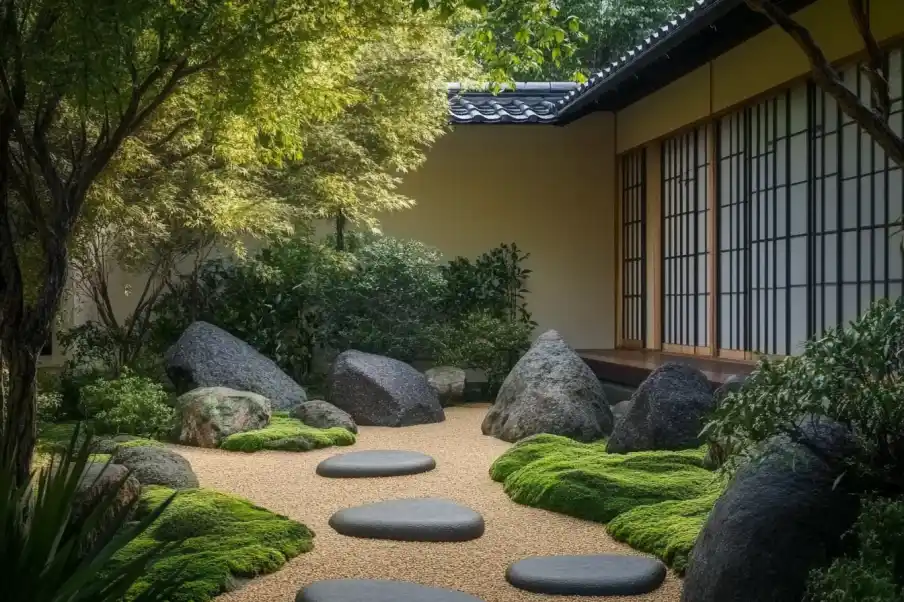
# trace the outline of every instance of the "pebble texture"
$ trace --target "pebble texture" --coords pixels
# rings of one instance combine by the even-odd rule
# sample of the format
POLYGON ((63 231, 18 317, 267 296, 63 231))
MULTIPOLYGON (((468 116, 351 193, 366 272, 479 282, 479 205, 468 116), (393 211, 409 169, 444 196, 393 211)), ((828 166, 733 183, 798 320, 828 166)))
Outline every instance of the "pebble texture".
MULTIPOLYGON (((857 515, 858 497, 845 490, 844 480, 836 488, 835 481, 841 470, 831 468, 806 447, 777 439, 768 444, 771 451, 763 461, 753 462, 740 469, 712 510, 691 554, 685 580, 683 602, 799 602, 803 596, 809 571, 815 566, 824 564, 841 551, 841 537, 850 527, 857 515)), ((852 452, 851 441, 843 428, 818 420, 813 423, 804 418, 800 427, 823 457, 841 457, 852 452)))
POLYGON ((339 579, 316 582, 301 590, 296 598, 296 602, 481 602, 479 598, 454 590, 426 587, 415 583, 387 580, 339 579))
POLYGON ((353 433, 357 433, 357 425, 351 416, 343 410, 323 400, 311 400, 297 406, 291 411, 292 416, 300 420, 307 425, 316 428, 323 428, 342 427, 353 433))
POLYGON ((165 447, 144 446, 140 447, 121 447, 117 449, 112 458, 113 464, 121 464, 128 468, 141 485, 162 485, 175 489, 195 488, 199 486, 198 480, 189 461, 179 454, 165 447))
MULTIPOLYGON (((371 427, 359 428, 357 449, 397 449, 400 445, 426 453, 437 459, 437 469, 423 474, 363 482, 356 479, 324 479, 314 474, 317 463, 335 454, 335 450, 316 450, 301 454, 265 450, 251 455, 211 449, 177 447, 191 462, 204 486, 239 495, 261 506, 303 522, 317 533, 315 549, 294 559, 276 573, 251 580, 237 590, 217 598, 217 602, 293 602, 300 588, 320 580, 349 578, 370 579, 395 579, 466 592, 487 602, 550 602, 549 597, 516 589, 504 580, 508 565, 532 555, 621 553, 636 554, 628 546, 616 542, 607 534, 605 525, 512 503, 499 484, 492 481, 488 473, 491 463, 511 445, 480 434, 480 423, 487 410, 486 403, 448 409, 446 422, 399 429, 371 427), (488 528, 479 539, 456 543, 421 543, 351 538, 340 535, 327 525, 331 514, 342 508, 385 500, 417 497, 444 497, 467 505, 484 516, 488 528)), ((653 593, 632 597, 587 597, 585 602, 678 602, 682 582, 670 574, 662 587, 653 593)))
POLYGON ((436 392, 430 385, 424 375, 404 362, 381 356, 354 351, 346 351, 338 356, 331 367, 328 377, 328 401, 350 414, 358 425, 399 427, 440 422, 444 420, 444 413, 436 392))
POLYGON ((445 407, 460 402, 463 398, 467 380, 467 376, 465 370, 456 367, 448 366, 439 366, 428 369, 424 374, 431 386, 437 391, 441 404, 445 407))
POLYGON ((513 443, 528 436, 544 433, 566 436, 584 442, 590 442, 602 438, 612 431, 613 423, 612 414, 601 384, 592 371, 556 331, 550 330, 540 336, 530 349, 516 364, 504 381, 493 406, 487 414, 482 426, 482 433, 513 443))
POLYGON ((206 387, 192 390, 180 396, 176 402, 179 425, 179 441, 184 444, 202 447, 218 447, 225 438, 232 434, 263 428, 269 424, 271 416, 271 405, 268 399, 256 393, 239 391, 223 387, 206 387))
POLYGON ((422 473, 434 469, 436 465, 435 460, 430 456, 417 452, 398 450, 372 450, 352 452, 337 455, 327 459, 318 464, 316 471, 318 475, 331 478, 357 478, 402 476, 422 473))
POLYGON ((273 361, 261 354, 251 346, 218 327, 205 322, 193 322, 183 333, 179 340, 167 351, 165 359, 167 374, 181 394, 200 387, 224 387, 257 393, 269 399, 274 409, 287 410, 307 400, 304 389, 281 370, 273 361))
POLYGON ((637 451, 690 449, 702 445, 699 435, 714 407, 713 389, 706 377, 696 369, 680 363, 667 363, 652 372, 637 389, 623 415, 616 424, 607 445, 608 453, 624 453, 637 451))
POLYGON ((617 555, 569 555, 565 556, 545 556, 529 558, 513 564, 506 573, 506 579, 514 586, 528 591, 553 595, 607 596, 644 594, 656 590, 663 582, 667 573, 666 567, 659 560, 637 556, 617 555))
POLYGON ((367 538, 422 542, 460 542, 475 539, 483 535, 485 528, 484 520, 479 514, 466 506, 447 499, 432 498, 391 500, 344 509, 334 514, 330 521, 330 526, 343 535, 367 538))

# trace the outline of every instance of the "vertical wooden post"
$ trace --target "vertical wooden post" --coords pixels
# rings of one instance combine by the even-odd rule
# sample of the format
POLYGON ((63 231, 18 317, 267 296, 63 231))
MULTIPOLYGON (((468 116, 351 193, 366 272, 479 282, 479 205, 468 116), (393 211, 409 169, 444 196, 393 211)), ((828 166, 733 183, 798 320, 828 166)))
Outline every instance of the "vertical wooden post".
POLYGON ((663 253, 661 236, 662 214, 661 142, 653 142, 647 146, 646 175, 646 217, 647 243, 645 251, 647 252, 647 289, 650 299, 646 301, 645 311, 652 309, 652 319, 648 320, 651 330, 648 342, 649 349, 662 350, 662 293, 663 253))
POLYGON ((616 313, 615 344, 616 348, 622 347, 624 343, 623 325, 624 321, 623 286, 623 274, 624 264, 622 239, 623 221, 622 209, 623 201, 622 184, 623 156, 617 154, 616 147, 615 162, 614 192, 615 206, 615 234, 614 238, 616 267, 615 271, 616 279, 616 313))
POLYGON ((717 264, 718 252, 717 225, 718 215, 717 182, 717 171, 718 159, 716 155, 716 144, 715 137, 716 127, 715 123, 711 122, 706 126, 708 163, 707 186, 708 209, 709 217, 707 224, 708 256, 708 271, 709 309, 708 313, 709 355, 718 356, 717 326, 718 322, 718 293, 717 264))

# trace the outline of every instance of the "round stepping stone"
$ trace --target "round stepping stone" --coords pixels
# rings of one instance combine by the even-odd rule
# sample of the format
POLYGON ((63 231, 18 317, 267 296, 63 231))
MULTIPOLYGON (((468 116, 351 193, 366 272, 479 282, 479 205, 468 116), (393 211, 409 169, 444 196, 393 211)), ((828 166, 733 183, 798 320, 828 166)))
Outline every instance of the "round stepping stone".
POLYGON ((666 575, 666 568, 660 561, 645 557, 621 555, 585 555, 581 556, 553 556, 528 558, 512 564, 506 572, 506 579, 517 588, 536 593, 558 595, 611 596, 640 595, 654 591, 662 584, 666 575))
POLYGON ((333 456, 319 463, 316 469, 317 474, 324 477, 341 478, 387 477, 409 475, 426 472, 435 468, 436 464, 432 457, 418 452, 394 450, 374 450, 345 453, 333 456))
POLYGON ((458 591, 429 587, 409 582, 389 580, 338 579, 315 582, 300 591, 296 598, 296 602, 483 602, 478 598, 458 591))
POLYGON ((458 542, 476 539, 483 535, 485 526, 482 516, 473 510, 450 500, 433 498, 386 501, 340 510, 331 517, 329 523, 331 527, 341 534, 354 537, 404 541, 437 542, 458 542))

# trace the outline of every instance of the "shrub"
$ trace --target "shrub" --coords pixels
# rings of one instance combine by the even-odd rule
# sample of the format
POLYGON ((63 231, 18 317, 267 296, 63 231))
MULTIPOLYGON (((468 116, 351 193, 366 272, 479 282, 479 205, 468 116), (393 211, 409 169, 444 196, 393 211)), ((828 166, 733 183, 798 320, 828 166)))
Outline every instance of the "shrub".
POLYGON ((586 444, 556 435, 537 435, 518 442, 491 466, 490 475, 495 480, 503 482, 506 493, 517 503, 563 513, 580 518, 604 523, 633 508, 671 500, 687 500, 703 496, 709 491, 714 479, 713 473, 702 468, 703 449, 673 452, 660 451, 623 454, 606 454, 604 441, 586 444))
POLYGON ((479 311, 468 315, 459 324, 440 324, 433 332, 434 357, 437 363, 480 370, 484 373, 491 393, 495 393, 514 365, 530 346, 530 339, 533 328, 530 324, 519 321, 515 322, 498 318, 485 311, 479 311))
MULTIPOLYGON (((124 566, 147 550, 164 543, 172 546, 168 555, 145 572, 131 589, 125 599, 131 602, 148 589, 164 584, 176 584, 166 599, 170 602, 205 602, 233 588, 237 578, 251 578, 276 571, 290 559, 313 548, 314 533, 302 524, 254 505, 243 499, 210 490, 196 489, 181 491, 171 505, 139 538, 132 542, 111 560, 114 567, 124 566)), ((162 487, 151 486, 144 489, 135 517, 143 520, 150 510, 172 494, 172 490, 162 487)))
POLYGON ((92 420, 99 433, 140 435, 150 437, 157 437, 169 431, 174 420, 175 412, 167 403, 169 398, 161 385, 146 378, 137 376, 126 370, 120 378, 109 380, 102 378, 83 388, 81 394, 81 402, 85 416, 92 420))
POLYGON ((483 312, 507 322, 533 324, 525 302, 526 284, 531 270, 523 267, 523 263, 529 258, 529 254, 521 251, 516 244, 502 244, 472 261, 464 257, 458 257, 439 269, 447 282, 444 310, 452 319, 460 319, 476 312, 483 312))
POLYGON ((282 414, 274 414, 269 425, 263 429, 247 431, 228 436, 221 444, 221 448, 232 451, 253 452, 262 450, 307 451, 334 446, 347 446, 355 443, 357 437, 345 428, 337 427, 326 429, 319 429, 308 426, 298 420, 282 414))
POLYGON ((37 412, 38 421, 42 423, 47 422, 54 422, 60 417, 62 405, 62 397, 61 393, 54 391, 39 391, 36 396, 37 412))
POLYGON ((735 464, 744 455, 757 455, 761 443, 779 435, 807 444, 801 425, 801 416, 824 416, 848 428, 856 441, 856 451, 841 458, 828 458, 821 449, 809 445, 813 452, 831 462, 838 462, 838 472, 855 481, 854 488, 866 492, 904 493, 904 382, 904 297, 893 302, 886 299, 879 300, 865 313, 847 327, 831 330, 821 338, 807 342, 802 355, 778 360, 762 360, 740 391, 730 394, 706 429, 708 435, 737 453, 735 464))
POLYGON ((850 534, 857 539, 856 553, 838 558, 829 567, 817 569, 811 572, 805 601, 810 602, 899 602, 904 596, 904 498, 868 500, 862 506, 861 513, 850 534))

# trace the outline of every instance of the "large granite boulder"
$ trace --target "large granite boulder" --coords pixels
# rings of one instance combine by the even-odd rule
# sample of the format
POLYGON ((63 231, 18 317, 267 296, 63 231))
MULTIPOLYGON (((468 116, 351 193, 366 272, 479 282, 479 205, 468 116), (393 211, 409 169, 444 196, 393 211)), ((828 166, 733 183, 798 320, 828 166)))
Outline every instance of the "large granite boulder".
MULTIPOLYGON (((711 440, 703 462, 704 467, 710 469, 715 469, 722 466, 733 452, 725 442, 715 440, 711 440)), ((714 409, 718 409, 729 394, 739 391, 746 381, 747 377, 743 375, 733 375, 726 380, 714 393, 714 409)))
POLYGON ((465 370, 456 367, 448 366, 439 366, 428 369, 425 373, 426 378, 430 384, 437 392, 442 406, 446 407, 455 403, 459 402, 463 399, 467 379, 465 370))
POLYGON ((839 458, 851 452, 851 444, 846 431, 837 425, 824 422, 812 429, 808 445, 793 444, 783 439, 775 439, 766 446, 767 453, 762 460, 755 460, 740 469, 712 510, 690 556, 682 597, 683 602, 800 602, 804 593, 808 574, 812 568, 826 564, 841 551, 841 537, 850 528, 858 513, 858 495, 846 489, 844 479, 835 484, 841 472, 839 458))
POLYGON ((71 508, 69 524, 75 527, 80 526, 92 515, 102 500, 116 489, 116 494, 114 500, 101 517, 97 525, 87 535, 78 553, 83 554, 92 548, 99 540, 110 536, 129 520, 134 504, 140 495, 141 485, 135 477, 130 475, 127 467, 115 464, 95 463, 87 463, 78 483, 71 508))
POLYGON ((329 402, 348 413, 358 425, 397 427, 440 422, 446 418, 436 392, 430 385, 424 375, 412 367, 400 361, 385 357, 356 351, 346 351, 338 356, 331 367, 327 382, 329 402))
POLYGON ((304 389, 288 376, 271 360, 246 343, 217 327, 205 322, 194 322, 185 330, 180 338, 167 352, 165 357, 167 373, 179 392, 184 393, 200 387, 226 387, 241 391, 249 391, 267 397, 275 409, 289 409, 307 399, 304 389))
POLYGON ((586 442, 597 440, 611 432, 613 424, 612 414, 601 384, 592 371, 556 331, 550 330, 540 336, 529 350, 516 364, 503 382, 494 404, 488 412, 482 424, 482 433, 513 443, 528 436, 544 433, 560 435, 586 442))
POLYGON ((617 422, 607 445, 607 453, 623 453, 650 450, 678 450, 698 447, 703 444, 699 435, 714 407, 713 391, 708 380, 700 371, 681 363, 667 363, 653 371, 634 393, 621 419, 617 422))
POLYGON ((258 394, 221 387, 205 387, 192 390, 180 396, 176 402, 179 430, 178 441, 186 445, 211 448, 217 448, 226 437, 235 433, 260 429, 268 425, 271 417, 270 400, 258 394))
POLYGON ((197 488, 199 484, 197 477, 193 471, 189 462, 182 456, 165 447, 149 446, 140 447, 118 447, 112 458, 113 463, 122 465, 129 469, 141 485, 161 485, 175 489, 197 488))
POLYGON ((357 433, 357 426, 353 418, 345 411, 323 400, 310 400, 295 407, 291 412, 292 416, 311 427, 324 429, 336 427, 344 428, 353 433, 357 433))

